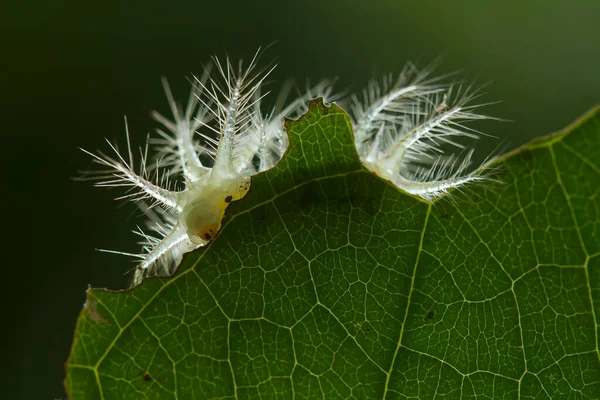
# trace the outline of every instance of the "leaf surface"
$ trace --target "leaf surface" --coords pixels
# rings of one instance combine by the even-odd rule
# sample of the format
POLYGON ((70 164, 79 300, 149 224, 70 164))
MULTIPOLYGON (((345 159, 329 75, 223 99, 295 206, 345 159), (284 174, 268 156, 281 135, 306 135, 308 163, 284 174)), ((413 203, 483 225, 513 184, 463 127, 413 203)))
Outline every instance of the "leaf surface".
POLYGON ((404 193, 364 169, 355 154, 350 122, 342 109, 315 101, 300 121, 286 121, 291 147, 276 168, 253 178, 251 191, 245 198, 230 205, 220 234, 209 246, 187 255, 175 276, 165 279, 149 279, 133 290, 116 292, 92 288, 79 319, 67 370, 66 386, 71 399, 185 399, 256 398, 519 399, 600 399, 600 113, 598 108, 563 132, 542 138, 498 161, 498 181, 471 188, 473 192, 429 204, 404 193))

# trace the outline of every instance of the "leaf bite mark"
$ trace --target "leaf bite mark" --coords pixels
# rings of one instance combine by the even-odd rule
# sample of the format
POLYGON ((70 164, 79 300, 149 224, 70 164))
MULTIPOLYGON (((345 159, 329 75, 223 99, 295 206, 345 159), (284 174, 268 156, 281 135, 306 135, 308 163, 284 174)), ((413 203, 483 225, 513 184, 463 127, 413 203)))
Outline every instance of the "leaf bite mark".
POLYGON ((332 106, 326 106, 322 97, 318 97, 309 101, 306 108, 306 112, 296 118, 284 117, 284 125, 286 132, 290 131, 289 123, 296 123, 300 122, 311 115, 314 114, 322 116, 328 115, 332 106))

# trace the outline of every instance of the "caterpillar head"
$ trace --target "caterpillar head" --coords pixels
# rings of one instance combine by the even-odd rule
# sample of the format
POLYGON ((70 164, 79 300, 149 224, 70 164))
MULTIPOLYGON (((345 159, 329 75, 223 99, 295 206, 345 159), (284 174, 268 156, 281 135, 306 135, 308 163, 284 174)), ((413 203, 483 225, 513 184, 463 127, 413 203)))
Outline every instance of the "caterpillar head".
POLYGON ((223 216, 226 209, 231 201, 239 200, 248 192, 250 185, 250 179, 245 179, 241 181, 234 181, 225 186, 204 188, 201 190, 190 191, 191 198, 187 203, 182 212, 183 222, 186 228, 188 236, 191 242, 197 244, 204 244, 213 240, 220 229, 223 216))

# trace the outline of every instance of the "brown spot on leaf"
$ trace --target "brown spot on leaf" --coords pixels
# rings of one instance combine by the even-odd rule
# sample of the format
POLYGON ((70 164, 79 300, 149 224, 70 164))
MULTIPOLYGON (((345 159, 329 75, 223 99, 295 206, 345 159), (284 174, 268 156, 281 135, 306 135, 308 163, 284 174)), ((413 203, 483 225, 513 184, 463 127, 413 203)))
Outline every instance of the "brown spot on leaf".
POLYGON ((288 277, 292 277, 296 275, 297 274, 297 270, 293 267, 287 269, 287 275, 288 277))
POLYGON ((86 302, 84 308, 87 312, 88 319, 96 323, 100 323, 104 324, 108 322, 106 318, 101 315, 98 311, 98 306, 97 302, 93 297, 89 297, 86 302))
POLYGON ((530 150, 526 150, 522 152, 521 155, 524 160, 528 161, 532 159, 533 159, 533 152, 530 150))
POLYGON ((432 320, 434 318, 435 314, 436 313, 432 310, 428 311, 425 317, 426 320, 432 320))

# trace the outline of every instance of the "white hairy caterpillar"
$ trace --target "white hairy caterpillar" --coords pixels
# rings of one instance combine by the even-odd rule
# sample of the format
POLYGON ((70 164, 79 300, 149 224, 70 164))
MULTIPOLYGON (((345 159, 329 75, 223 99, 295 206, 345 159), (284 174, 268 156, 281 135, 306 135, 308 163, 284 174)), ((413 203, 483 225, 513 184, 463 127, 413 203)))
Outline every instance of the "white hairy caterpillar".
MULTIPOLYGON (((246 68, 241 61, 235 68, 228 59, 223 63, 213 56, 214 69, 208 66, 200 79, 196 77, 185 110, 176 103, 165 79, 163 83, 173 118, 169 119, 156 112, 152 115, 162 126, 141 151, 141 162, 136 170, 126 123, 127 154, 121 155, 116 146, 108 142, 115 156, 85 151, 104 169, 86 172, 87 179, 97 180, 96 187, 128 187, 129 193, 119 198, 137 201, 147 218, 147 232, 139 228, 135 232, 141 239, 142 251, 138 254, 110 251, 135 258, 138 263, 132 284, 137 285, 147 276, 167 276, 173 273, 185 253, 205 245, 213 239, 219 230, 224 213, 230 202, 241 199, 248 192, 251 176, 274 167, 289 146, 283 117, 297 117, 305 112, 308 100, 323 96, 329 102, 340 98, 333 95, 330 81, 323 81, 284 106, 290 86, 285 86, 270 112, 263 114, 260 103, 269 93, 261 94, 261 88, 274 66, 263 70, 257 69, 260 49, 246 68), (176 191, 169 182, 172 177, 180 177, 184 188, 176 191), (156 156, 151 164, 148 159, 148 144, 155 146, 156 156)), ((431 200, 454 188, 483 179, 481 175, 466 172, 471 164, 472 149, 461 156, 444 154, 443 144, 460 148, 464 147, 457 138, 475 139, 479 136, 477 132, 464 127, 463 122, 487 118, 474 112, 475 106, 467 104, 476 96, 469 90, 460 90, 429 77, 429 71, 421 72, 408 65, 394 82, 389 75, 382 83, 372 82, 363 94, 363 98, 352 97, 350 106, 357 152, 366 167, 409 193, 431 200)))
POLYGON ((356 148, 363 164, 376 174, 394 183, 397 187, 426 200, 432 200, 446 193, 453 188, 459 188, 467 183, 485 180, 487 176, 475 173, 468 173, 472 164, 473 148, 467 150, 460 138, 477 139, 483 134, 465 126, 467 122, 492 118, 475 112, 482 104, 470 104, 479 95, 477 90, 441 83, 441 78, 429 78, 430 70, 419 71, 409 63, 395 80, 391 75, 385 76, 381 84, 373 80, 363 92, 362 100, 357 96, 353 96, 351 105, 356 148), (462 150, 460 154, 446 154, 448 146, 462 150))

